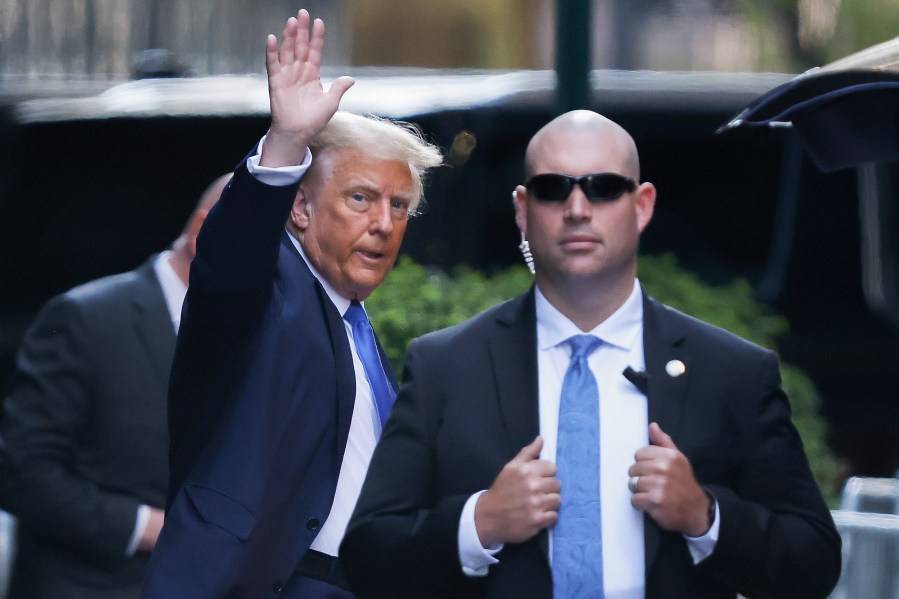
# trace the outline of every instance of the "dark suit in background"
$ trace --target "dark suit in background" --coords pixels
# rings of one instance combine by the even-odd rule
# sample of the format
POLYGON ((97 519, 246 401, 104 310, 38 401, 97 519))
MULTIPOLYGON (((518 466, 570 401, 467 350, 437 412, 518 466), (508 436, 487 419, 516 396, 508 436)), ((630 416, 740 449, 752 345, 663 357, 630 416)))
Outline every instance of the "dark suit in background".
POLYGON ((169 370, 175 344, 175 332, 151 259, 138 270, 97 280, 74 289, 48 303, 29 330, 18 354, 15 372, 0 426, 2 441, 2 479, 0 495, 3 507, 17 516, 17 557, 10 592, 11 599, 137 597, 148 557, 145 552, 126 557, 139 504, 163 507, 167 484, 166 443, 166 394, 169 370))
POLYGON ((175 344, 175 331, 197 235, 209 209, 217 200, 230 175, 217 178, 202 194, 185 227, 168 251, 153 258, 136 270, 87 283, 49 301, 27 333, 20 350, 0 424, 0 506, 18 517, 18 552, 9 595, 11 599, 133 599, 139 595, 148 560, 161 527, 168 480, 167 388, 175 344))

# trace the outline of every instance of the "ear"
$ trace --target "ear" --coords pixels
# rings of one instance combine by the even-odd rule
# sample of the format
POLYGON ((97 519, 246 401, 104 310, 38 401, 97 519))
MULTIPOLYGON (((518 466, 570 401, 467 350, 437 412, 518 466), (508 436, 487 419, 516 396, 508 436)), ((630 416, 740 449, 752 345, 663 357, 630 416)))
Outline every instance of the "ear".
POLYGON ((652 183, 645 182, 640 184, 636 192, 635 208, 636 210, 638 230, 642 233, 651 220, 654 212, 654 208, 656 197, 656 189, 652 183))
POLYGON ((515 222, 522 234, 526 234, 527 212, 527 201, 526 203, 527 193, 525 187, 519 184, 512 193, 512 199, 515 212, 515 222))
POLYGON ((309 225, 311 208, 309 198, 302 185, 298 189, 290 214, 290 223, 300 232, 304 232, 309 225))

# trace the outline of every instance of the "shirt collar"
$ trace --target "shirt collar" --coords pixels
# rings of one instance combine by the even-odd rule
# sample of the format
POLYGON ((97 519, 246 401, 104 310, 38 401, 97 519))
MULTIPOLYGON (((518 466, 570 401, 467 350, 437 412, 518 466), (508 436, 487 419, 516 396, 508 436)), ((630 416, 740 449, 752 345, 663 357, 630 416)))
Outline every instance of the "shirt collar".
POLYGON ((180 325, 181 311, 183 302, 187 292, 187 287, 175 271, 170 262, 171 251, 167 250, 160 253, 156 258, 153 264, 154 270, 159 281, 170 317, 177 332, 180 325))
MULTIPOLYGON (((639 281, 635 279, 632 291, 628 298, 614 313, 588 333, 600 338, 605 343, 624 349, 631 349, 642 332, 643 312, 642 291, 639 281)), ((560 344, 572 336, 584 333, 546 299, 538 287, 535 287, 538 350, 545 350, 560 344)))
POLYGON ((333 287, 317 270, 310 262, 297 238, 288 229, 287 231, 290 239, 294 246, 298 251, 312 273, 322 286, 329 298, 335 306, 342 317, 349 307, 351 302, 350 300, 341 296, 333 287))

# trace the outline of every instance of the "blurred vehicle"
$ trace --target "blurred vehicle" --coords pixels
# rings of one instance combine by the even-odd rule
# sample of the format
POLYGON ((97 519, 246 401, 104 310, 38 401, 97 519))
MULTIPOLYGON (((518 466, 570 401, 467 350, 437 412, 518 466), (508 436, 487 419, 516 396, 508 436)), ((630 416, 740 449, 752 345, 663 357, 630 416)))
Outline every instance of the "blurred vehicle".
MULTIPOLYGON (((712 283, 745 276, 756 288, 760 298, 790 319, 791 331, 779 348, 785 360, 804 368, 818 384, 833 426, 835 449, 851 460, 854 474, 892 474, 899 466, 899 405, 890 397, 899 380, 892 356, 899 352, 899 333, 867 298, 863 288, 858 179, 855 170, 821 173, 789 128, 766 129, 763 134, 738 128, 718 136, 715 129, 767 91, 791 81, 791 75, 617 71, 592 71, 590 107, 608 115, 634 134, 642 155, 643 178, 654 182, 661 193, 653 222, 643 237, 643 252, 674 251, 682 263, 712 283)), ((3 155, 0 180, 0 376, 7 376, 21 333, 46 298, 85 280, 132 268, 175 236, 195 197, 210 178, 237 163, 265 131, 268 110, 264 78, 253 76, 145 79, 79 94, 76 85, 48 96, 42 91, 0 88, 0 145, 3 155)), ((447 166, 436 171, 427 189, 428 209, 410 227, 402 250, 420 263, 446 268, 461 264, 488 270, 519 263, 510 192, 523 179, 522 160, 528 138, 556 113, 553 71, 445 71, 369 68, 352 71, 358 83, 346 96, 343 108, 413 121, 448 152, 447 166)))

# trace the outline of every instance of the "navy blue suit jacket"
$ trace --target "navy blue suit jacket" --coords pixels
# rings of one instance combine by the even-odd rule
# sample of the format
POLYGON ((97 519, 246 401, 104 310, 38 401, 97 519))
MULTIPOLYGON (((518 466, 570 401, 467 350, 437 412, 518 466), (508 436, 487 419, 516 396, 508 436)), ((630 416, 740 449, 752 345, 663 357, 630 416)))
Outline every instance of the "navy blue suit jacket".
POLYGON ((329 512, 348 435, 355 396, 355 380, 350 348, 340 314, 289 239, 284 227, 299 185, 272 187, 260 183, 241 166, 206 220, 200 234, 172 372, 169 402, 171 484, 166 522, 151 562, 144 597, 274 597, 283 589, 329 512))

